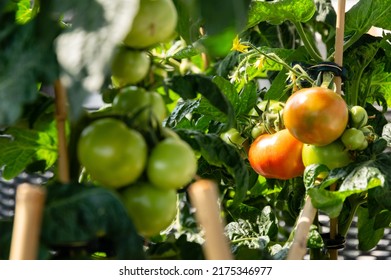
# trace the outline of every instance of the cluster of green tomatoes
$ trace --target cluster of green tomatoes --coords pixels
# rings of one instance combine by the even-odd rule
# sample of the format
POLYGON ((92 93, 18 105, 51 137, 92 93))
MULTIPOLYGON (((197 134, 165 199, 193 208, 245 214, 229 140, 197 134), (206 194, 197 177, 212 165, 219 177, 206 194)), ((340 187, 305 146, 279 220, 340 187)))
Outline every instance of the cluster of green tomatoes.
POLYGON ((156 91, 142 87, 139 82, 148 75, 151 61, 150 54, 146 51, 155 45, 168 39, 175 31, 177 16, 176 10, 171 0, 141 0, 139 10, 128 34, 119 46, 113 57, 111 71, 112 85, 116 93, 108 106, 103 109, 104 113, 99 113, 81 132, 78 143, 78 158, 85 172, 92 181, 117 193, 120 198, 139 234, 145 238, 149 238, 159 233, 170 225, 176 217, 177 209, 177 191, 191 182, 196 174, 197 170, 197 159, 192 148, 172 130, 162 126, 162 124, 167 115, 167 109, 162 96, 156 91))

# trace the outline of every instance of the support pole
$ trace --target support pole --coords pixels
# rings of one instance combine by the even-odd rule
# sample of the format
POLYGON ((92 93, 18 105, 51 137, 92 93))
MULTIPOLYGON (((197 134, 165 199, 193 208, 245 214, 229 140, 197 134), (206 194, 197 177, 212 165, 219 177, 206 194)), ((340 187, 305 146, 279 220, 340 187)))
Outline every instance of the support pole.
POLYGON ((206 259, 211 260, 231 260, 233 259, 227 238, 224 233, 224 225, 220 213, 220 209, 218 205, 218 191, 216 183, 210 180, 203 179, 199 179, 189 187, 189 193, 191 201, 196 210, 195 214, 198 222, 205 232, 205 243, 203 244, 203 248, 206 259))

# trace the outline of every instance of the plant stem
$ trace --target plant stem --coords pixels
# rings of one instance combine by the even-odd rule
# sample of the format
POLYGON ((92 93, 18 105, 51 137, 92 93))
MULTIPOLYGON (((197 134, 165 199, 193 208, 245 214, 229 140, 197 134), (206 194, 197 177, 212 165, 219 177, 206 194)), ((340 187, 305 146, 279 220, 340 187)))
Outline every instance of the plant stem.
POLYGON ((350 210, 349 215, 346 221, 342 224, 340 224, 339 229, 339 231, 340 235, 345 237, 347 234, 351 226, 353 219, 358 208, 361 205, 366 201, 364 197, 360 196, 357 198, 355 198, 351 200, 350 201, 352 205, 352 209, 350 210))
POLYGON ((58 139, 59 159, 58 165, 59 171, 59 178, 60 182, 65 183, 69 183, 70 179, 69 172, 69 162, 67 144, 66 129, 65 129, 67 117, 67 103, 66 92, 60 80, 56 80, 54 87, 55 87, 55 96, 56 112, 55 114, 57 126, 58 139))
POLYGON ((283 67, 297 76, 297 78, 302 78, 306 79, 309 83, 313 84, 314 82, 315 81, 304 72, 301 72, 297 70, 289 65, 282 59, 275 54, 273 53, 268 54, 259 49, 251 43, 246 43, 250 46, 257 52, 262 55, 271 60, 283 66, 283 67))
POLYGON ((299 22, 293 22, 302 41, 307 51, 313 59, 317 62, 323 61, 323 59, 313 45, 309 40, 305 32, 301 23, 299 22))

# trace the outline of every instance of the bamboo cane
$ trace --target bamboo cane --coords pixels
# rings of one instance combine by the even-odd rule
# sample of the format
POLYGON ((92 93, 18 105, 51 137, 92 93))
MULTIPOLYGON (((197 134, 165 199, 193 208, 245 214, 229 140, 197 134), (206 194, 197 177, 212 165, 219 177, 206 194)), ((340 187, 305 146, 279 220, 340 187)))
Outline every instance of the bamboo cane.
POLYGON ((311 202, 311 198, 308 196, 305 202, 304 207, 297 222, 294 239, 288 252, 287 259, 290 260, 299 260, 303 259, 307 251, 307 242, 309 230, 314 220, 314 219, 318 209, 314 208, 311 202))
POLYGON ((25 183, 17 186, 14 222, 13 227, 9 260, 31 260, 36 259, 37 255, 39 240, 43 208, 45 197, 45 191, 41 186, 25 183))
POLYGON ((220 210, 218 204, 218 193, 217 186, 213 181, 204 179, 199 179, 189 187, 189 193, 192 203, 196 210, 195 214, 198 222, 205 232, 205 242, 203 245, 203 249, 207 260, 231 260, 233 259, 227 238, 224 234, 224 224, 220 216, 220 210))
MULTIPOLYGON (((339 0, 338 3, 337 13, 336 24, 335 50, 334 57, 334 62, 340 66, 342 67, 343 63, 343 53, 344 35, 345 15, 345 11, 346 1, 344 0, 339 0)), ((334 80, 336 87, 336 92, 340 94, 341 94, 341 87, 342 81, 340 76, 335 76, 334 80)))

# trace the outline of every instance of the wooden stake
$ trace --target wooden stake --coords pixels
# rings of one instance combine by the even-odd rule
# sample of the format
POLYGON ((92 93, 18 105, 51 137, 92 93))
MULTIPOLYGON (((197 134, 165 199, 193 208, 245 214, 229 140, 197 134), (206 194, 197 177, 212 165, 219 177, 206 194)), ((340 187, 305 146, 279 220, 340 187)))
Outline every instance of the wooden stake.
POLYGON ((65 126, 66 128, 67 112, 67 101, 66 92, 60 80, 55 81, 55 88, 56 118, 58 138, 59 158, 58 172, 60 182, 65 183, 69 183, 70 180, 68 152, 66 136, 66 131, 65 126))
POLYGON ((305 203, 304 207, 301 213, 296 226, 294 239, 288 253, 287 258, 289 260, 302 260, 307 252, 307 242, 309 230, 314 220, 317 210, 313 206, 311 202, 311 198, 308 196, 305 203))
MULTIPOLYGON (((345 15, 345 11, 346 1, 344 0, 338 0, 337 16, 336 21, 336 29, 335 48, 334 59, 335 63, 342 67, 343 63, 343 55, 344 35, 345 15)), ((342 82, 341 77, 337 76, 336 76, 334 80, 334 81, 336 85, 336 92, 340 94, 341 94, 341 86, 342 82)))
POLYGON ((31 260, 36 259, 38 251, 39 240, 43 208, 44 208, 45 193, 44 189, 40 186, 25 183, 18 186, 17 188, 15 204, 15 212, 12 236, 10 252, 10 260, 31 260))
POLYGON ((218 191, 217 186, 213 181, 204 179, 199 179, 189 187, 189 193, 192 203, 196 210, 195 214, 198 222, 205 232, 205 242, 203 246, 206 259, 211 260, 231 260, 233 259, 227 238, 224 233, 224 225, 220 215, 220 210, 218 204, 218 191))

